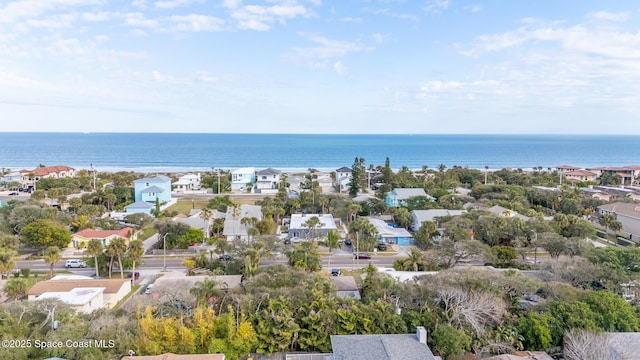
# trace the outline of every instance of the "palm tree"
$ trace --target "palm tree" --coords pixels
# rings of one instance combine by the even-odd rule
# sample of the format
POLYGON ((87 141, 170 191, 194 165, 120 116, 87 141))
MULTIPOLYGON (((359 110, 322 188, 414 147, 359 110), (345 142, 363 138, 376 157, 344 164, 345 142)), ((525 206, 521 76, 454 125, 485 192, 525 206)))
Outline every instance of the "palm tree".
POLYGON ((309 228, 309 234, 311 237, 314 242, 315 240, 315 231, 317 227, 321 224, 320 219, 316 216, 312 216, 303 225, 309 228))
POLYGON ((16 254, 15 251, 8 249, 4 248, 6 249, 0 249, 0 277, 5 274, 12 270, 15 266, 15 261, 14 263, 13 258, 16 254))
POLYGON ((423 257, 424 257, 423 253, 417 248, 416 247, 412 247, 409 252, 408 257, 404 262, 404 264, 405 268, 409 267, 413 267, 413 271, 418 271, 418 269, 419 265, 424 263, 423 257))
POLYGON ((87 247, 87 251, 86 249, 87 254, 94 257, 94 264, 97 278, 99 275, 99 271, 98 256, 103 253, 104 249, 102 242, 98 239, 92 239, 88 242, 87 247))
POLYGON ((143 244, 141 240, 131 240, 127 249, 127 253, 129 257, 132 261, 132 283, 135 283, 135 276, 136 262, 140 260, 144 253, 144 248, 143 244))
POLYGON ((223 292, 219 289, 218 284, 215 280, 210 279, 206 279, 202 282, 197 282, 194 287, 189 290, 191 294, 196 297, 196 302, 200 304, 212 304, 215 300, 217 298, 223 295, 223 292))
POLYGON ((605 227, 605 228, 608 234, 609 230, 609 229, 612 223, 616 220, 614 215, 610 213, 607 213, 600 216, 599 220, 599 224, 605 227))
POLYGON ((121 275, 121 278, 124 278, 124 271, 122 263, 122 257, 127 250, 127 246, 126 241, 124 238, 117 237, 117 238, 112 239, 108 247, 110 249, 110 253, 117 257, 121 275))
POLYGON ((50 246, 45 250, 44 257, 45 262, 49 263, 50 265, 50 277, 53 277, 53 270, 55 262, 56 262, 62 259, 62 254, 60 253, 60 249, 56 246, 50 246))
POLYGON ((16 300, 22 297, 27 294, 29 287, 26 281, 26 279, 22 278, 13 278, 8 281, 4 287, 4 291, 9 298, 16 300))
POLYGON ((205 238, 208 239, 210 238, 210 231, 211 225, 210 220, 211 222, 212 210, 206 207, 201 210, 199 216, 202 220, 206 222, 205 229, 205 238))
POLYGON ((338 249, 339 245, 340 236, 338 232, 334 230, 330 230, 327 235, 327 246, 329 249, 329 253, 332 254, 332 249, 334 248, 338 249))
POLYGON ((325 212, 326 207, 328 206, 330 201, 329 200, 327 197, 323 196, 319 198, 319 202, 318 202, 321 207, 322 214, 326 213, 325 212))

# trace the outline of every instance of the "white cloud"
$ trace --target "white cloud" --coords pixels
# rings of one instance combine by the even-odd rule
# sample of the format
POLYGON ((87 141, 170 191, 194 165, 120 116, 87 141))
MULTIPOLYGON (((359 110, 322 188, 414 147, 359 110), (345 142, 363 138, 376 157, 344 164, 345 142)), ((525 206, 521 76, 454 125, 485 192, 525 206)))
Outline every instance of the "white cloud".
POLYGON ((86 13, 82 13, 81 17, 83 21, 92 22, 98 22, 107 21, 111 19, 112 17, 112 13, 108 12, 98 12, 94 13, 90 12, 84 12, 86 13))
POLYGON ((157 20, 146 18, 143 13, 135 12, 137 13, 128 13, 124 14, 125 22, 127 25, 135 27, 152 28, 157 28, 159 24, 157 20))
POLYGON ((239 7, 242 2, 242 0, 223 0, 222 5, 223 7, 231 9, 235 9, 235 8, 239 7))
POLYGON ((351 42, 331 39, 322 36, 311 34, 300 34, 316 44, 316 46, 303 48, 293 48, 291 52, 284 57, 294 60, 302 62, 309 66, 316 68, 323 68, 327 66, 327 60, 335 58, 339 58, 345 56, 350 53, 371 50, 372 47, 355 42, 351 42))
POLYGON ((604 11, 600 11, 589 14, 589 17, 596 20, 619 22, 625 21, 629 18, 630 14, 629 12, 621 12, 615 13, 604 11))
POLYGON ((483 10, 483 6, 481 5, 470 5, 464 7, 464 10, 475 13, 479 12, 483 10))
POLYGON ((343 62, 337 61, 333 66, 335 72, 340 75, 344 75, 345 74, 347 70, 345 66, 341 63, 343 62))
POLYGON ((344 17, 340 20, 344 22, 358 23, 362 23, 363 21, 364 20, 360 17, 344 17))
POLYGON ((156 1, 154 4, 155 7, 163 9, 173 9, 179 7, 187 6, 196 3, 202 3, 205 1, 203 0, 165 0, 161 1, 156 1))
POLYGON ((387 36, 383 34, 379 33, 374 33, 376 34, 371 35, 372 39, 377 43, 383 43, 387 38, 387 36))
POLYGON ((447 0, 432 0, 427 2, 427 3, 423 9, 428 12, 437 13, 441 12, 445 10, 449 7, 451 1, 447 0))
POLYGON ((69 14, 63 14, 53 15, 43 19, 29 19, 25 21, 22 25, 26 25, 30 27, 39 28, 45 28, 50 30, 57 29, 65 28, 69 28, 73 27, 75 22, 78 17, 74 12, 69 14))
POLYGON ((33 19, 45 13, 50 10, 68 7, 94 5, 103 3, 103 0, 48 0, 44 1, 40 0, 24 0, 20 1, 15 1, 7 4, 2 8, 0 8, 0 23, 17 23, 26 19, 33 19))
POLYGON ((313 13, 310 9, 295 2, 286 1, 279 4, 269 6, 257 5, 245 5, 241 7, 235 8, 231 11, 231 17, 236 20, 238 24, 238 28, 250 30, 265 31, 270 29, 273 23, 285 24, 287 20, 299 17, 310 17, 313 13))
POLYGON ((93 38, 97 41, 100 42, 108 41, 109 39, 110 38, 106 35, 97 35, 93 38))
POLYGON ((190 14, 188 15, 179 15, 171 16, 167 18, 171 23, 168 28, 170 31, 193 32, 221 31, 224 24, 224 20, 215 17, 195 14, 190 14))

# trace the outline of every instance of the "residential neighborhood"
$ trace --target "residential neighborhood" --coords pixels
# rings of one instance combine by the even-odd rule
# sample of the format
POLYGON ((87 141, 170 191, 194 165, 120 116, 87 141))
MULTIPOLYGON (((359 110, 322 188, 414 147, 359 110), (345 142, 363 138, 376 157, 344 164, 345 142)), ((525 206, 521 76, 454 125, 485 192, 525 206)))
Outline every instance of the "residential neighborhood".
MULTIPOLYGON (((262 354, 274 359, 303 359, 305 355, 334 359, 460 359, 466 356, 489 359, 557 357, 587 336, 602 342, 602 346, 630 358, 622 340, 640 333, 640 274, 633 264, 640 259, 640 187, 618 183, 622 175, 603 170, 595 177, 576 178, 582 169, 561 165, 552 170, 532 169, 529 173, 504 169, 489 174, 466 168, 433 171, 427 175, 383 168, 363 171, 358 163, 331 173, 317 171, 289 174, 273 168, 242 168, 191 174, 133 174, 121 179, 110 173, 72 175, 82 187, 59 190, 68 175, 35 181, 33 191, 9 196, 13 183, 0 192, 4 247, 0 252, 5 317, 16 316, 19 303, 54 332, 64 331, 73 322, 85 325, 89 337, 91 316, 128 325, 131 337, 141 341, 116 340, 113 349, 94 349, 108 358, 187 358, 200 355, 226 359, 247 359, 262 354), (587 317, 592 325, 585 327, 569 320, 564 331, 553 330, 553 320, 587 317), (607 301, 620 319, 604 324, 597 315, 607 301), (192 336, 206 321, 212 327, 200 344, 192 336), (486 334, 501 337, 508 345, 495 346, 486 334), (577 314, 562 306, 566 301, 587 313, 577 314), (545 336, 533 332, 535 322, 542 322, 545 336), (477 318, 464 314, 486 313, 477 318)), ((55 353, 44 351, 37 354, 75 358, 70 348, 55 353)))

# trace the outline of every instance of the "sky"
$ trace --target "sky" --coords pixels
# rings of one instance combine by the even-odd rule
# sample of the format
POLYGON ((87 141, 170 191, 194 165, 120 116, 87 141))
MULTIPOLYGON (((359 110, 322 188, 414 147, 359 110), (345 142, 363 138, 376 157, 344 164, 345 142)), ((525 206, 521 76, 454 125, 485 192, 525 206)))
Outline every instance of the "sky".
POLYGON ((636 1, 476 0, 109 0, 0 0, 0 131, 107 132, 147 132, 381 134, 640 134, 640 4, 636 1))

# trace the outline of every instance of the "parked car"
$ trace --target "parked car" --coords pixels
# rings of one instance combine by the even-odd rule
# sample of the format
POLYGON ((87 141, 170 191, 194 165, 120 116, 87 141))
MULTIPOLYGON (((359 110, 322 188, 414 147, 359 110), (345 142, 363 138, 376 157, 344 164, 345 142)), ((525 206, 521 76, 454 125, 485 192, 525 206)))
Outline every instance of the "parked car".
POLYGON ((154 286, 154 284, 151 284, 147 285, 147 286, 145 290, 145 294, 151 294, 152 290, 152 289, 154 286))
POLYGON ((85 268, 86 266, 86 265, 85 261, 80 260, 76 259, 70 259, 66 261, 65 267, 68 268, 85 268))
POLYGON ((284 242, 285 245, 289 245, 291 244, 291 240, 289 239, 285 239, 284 242))
POLYGON ((350 239, 345 239, 344 244, 350 246, 352 245, 352 240, 350 239))
POLYGON ((387 245, 384 243, 380 243, 377 248, 378 248, 378 250, 382 251, 386 251, 387 249, 387 245))
MULTIPOLYGON (((128 272, 127 274, 126 272, 126 278, 131 278, 133 277, 133 273, 132 272, 128 272)), ((135 278, 133 279, 138 280, 140 276, 140 273, 139 272, 135 272, 135 278)))
POLYGON ((234 260, 234 256, 233 256, 229 254, 224 254, 219 257, 219 260, 224 261, 229 261, 234 260))
POLYGON ((7 195, 12 196, 16 196, 20 194, 17 192, 11 192, 7 195))
POLYGON ((331 269, 331 275, 334 276, 340 276, 342 275, 340 269, 334 268, 335 269, 331 269))
POLYGON ((354 257, 356 259, 371 259, 371 256, 365 253, 357 253, 359 254, 355 254, 354 257))

